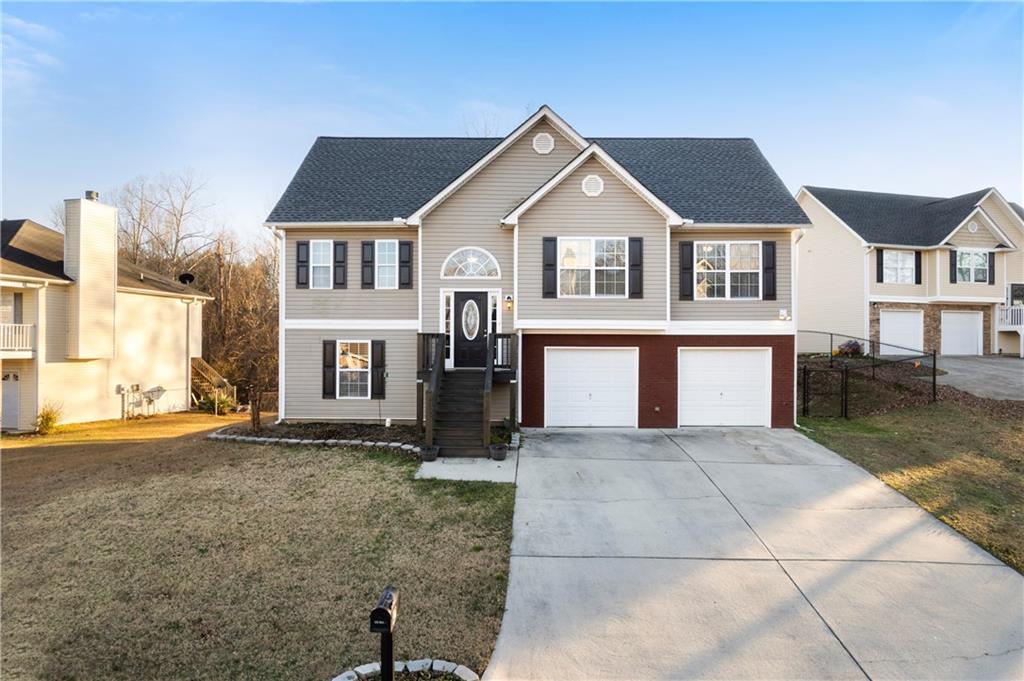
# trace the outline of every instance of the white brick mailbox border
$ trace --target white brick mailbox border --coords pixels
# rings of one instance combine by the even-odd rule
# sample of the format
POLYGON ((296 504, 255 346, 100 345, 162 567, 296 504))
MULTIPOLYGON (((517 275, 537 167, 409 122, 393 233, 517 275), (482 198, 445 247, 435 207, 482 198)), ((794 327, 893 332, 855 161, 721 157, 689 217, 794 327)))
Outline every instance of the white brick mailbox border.
POLYGON ((208 435, 206 439, 222 441, 232 441, 256 444, 299 445, 322 446, 335 446, 358 447, 378 449, 382 448, 408 451, 414 454, 420 454, 421 446, 407 443, 359 440, 299 438, 288 438, 266 437, 227 434, 223 431, 236 426, 232 425, 221 428, 208 435))
MULTIPOLYGON (((431 674, 451 673, 464 681, 479 681, 480 676, 466 666, 440 659, 425 658, 416 660, 395 662, 395 673, 401 673, 407 671, 411 673, 431 672, 431 674)), ((331 681, 360 681, 380 677, 380 662, 375 662, 362 665, 346 671, 333 678, 331 681)))

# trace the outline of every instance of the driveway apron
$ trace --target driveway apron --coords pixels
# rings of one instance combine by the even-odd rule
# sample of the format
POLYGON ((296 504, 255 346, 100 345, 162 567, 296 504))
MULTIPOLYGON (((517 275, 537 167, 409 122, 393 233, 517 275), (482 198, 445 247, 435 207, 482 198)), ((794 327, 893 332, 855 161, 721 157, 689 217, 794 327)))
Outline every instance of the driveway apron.
POLYGON ((1024 578, 858 467, 795 432, 762 429, 610 430, 528 430, 520 452, 509 586, 501 632, 484 679, 672 679, 1021 678, 1024 673, 1024 578))

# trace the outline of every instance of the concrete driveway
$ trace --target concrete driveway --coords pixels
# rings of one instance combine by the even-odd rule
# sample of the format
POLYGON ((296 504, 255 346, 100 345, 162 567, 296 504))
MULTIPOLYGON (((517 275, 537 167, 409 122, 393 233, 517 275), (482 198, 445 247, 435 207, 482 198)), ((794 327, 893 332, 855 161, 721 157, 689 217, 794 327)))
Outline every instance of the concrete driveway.
POLYGON ((949 373, 937 377, 936 381, 984 398, 1007 400, 1024 400, 1024 359, 1004 356, 939 356, 938 361, 939 368, 949 373))
POLYGON ((485 679, 608 679, 761 678, 810 679, 881 678, 1020 679, 1024 674, 1024 578, 859 468, 795 432, 758 429, 689 429, 678 431, 547 430, 527 432, 519 461, 509 589, 501 631, 485 679))

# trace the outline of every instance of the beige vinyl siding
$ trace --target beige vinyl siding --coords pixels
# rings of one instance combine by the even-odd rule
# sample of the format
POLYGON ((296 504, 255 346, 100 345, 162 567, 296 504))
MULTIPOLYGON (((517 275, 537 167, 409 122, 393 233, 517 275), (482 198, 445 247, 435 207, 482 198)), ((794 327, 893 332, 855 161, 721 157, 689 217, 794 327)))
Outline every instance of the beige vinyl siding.
POLYGON ((321 419, 355 420, 360 421, 384 419, 414 420, 416 415, 416 354, 417 332, 410 330, 307 330, 287 329, 285 333, 285 418, 290 420, 321 419), (385 341, 386 382, 384 400, 360 399, 326 399, 322 397, 323 344, 324 340, 385 341))
POLYGON ((139 384, 141 391, 151 391, 152 401, 137 398, 134 413, 147 414, 180 411, 188 408, 187 362, 185 346, 186 326, 186 305, 176 298, 119 292, 116 296, 115 343, 114 357, 109 359, 68 359, 65 354, 66 322, 70 297, 64 287, 48 287, 45 307, 46 321, 46 343, 38 358, 40 377, 40 405, 50 402, 61 405, 64 422, 69 423, 121 418, 122 398, 116 391, 117 386, 139 384))
POLYGON ((966 225, 957 230, 947 242, 960 248, 974 248, 993 249, 997 247, 1002 241, 990 228, 985 218, 977 216, 971 219, 977 223, 978 228, 975 233, 971 233, 966 225))
POLYGON ((287 230, 285 264, 285 319, 367 319, 416 320, 418 295, 417 288, 417 230, 408 228, 396 229, 366 229, 311 230, 287 230), (361 289, 361 242, 383 239, 413 241, 413 289, 361 289), (296 242, 301 240, 334 240, 347 242, 347 289, 298 289, 295 285, 296 242))
POLYGON ((939 287, 942 299, 961 298, 1005 298, 1006 268, 1006 260, 1009 253, 997 252, 995 257, 996 275, 994 285, 983 283, 950 283, 950 261, 949 251, 941 251, 939 261, 939 287))
MULTIPOLYGON (((801 192, 799 204, 813 223, 797 244, 799 263, 796 322, 798 329, 826 331, 860 337, 865 336, 865 251, 858 238, 815 199, 801 192)), ((824 341, 812 334, 798 334, 798 351, 803 352, 827 350, 828 340, 824 341)))
MULTIPOLYGON (((468 290, 501 289, 501 297, 513 294, 514 242, 513 230, 500 228, 500 219, 579 154, 579 150, 546 121, 540 121, 474 177, 423 219, 423 331, 440 332, 442 323, 439 317, 441 289, 468 290), (444 260, 455 250, 467 246, 477 246, 490 252, 498 261, 502 275, 501 279, 463 280, 441 280, 440 275, 444 260), (533 136, 541 132, 550 133, 555 141, 555 149, 547 155, 537 154, 532 147, 533 136)), ((502 308, 502 330, 512 330, 512 314, 502 308)))
POLYGON ((760 321, 779 320, 779 309, 792 310, 792 291, 791 230, 754 232, 720 231, 710 232, 684 229, 672 233, 670 253, 671 305, 671 321, 722 321, 731 320, 760 321), (726 300, 720 299, 684 301, 679 300, 679 241, 776 241, 776 300, 726 300))
POLYGON ((939 292, 939 278, 938 274, 940 259, 949 256, 945 250, 932 250, 923 252, 923 260, 927 262, 926 267, 929 276, 924 280, 925 286, 925 292, 927 296, 937 296, 939 292))
POLYGON ((1001 231, 1012 241, 1017 250, 1005 254, 1005 266, 1006 282, 1011 283, 1024 283, 1024 227, 1022 229, 1015 213, 1012 217, 1000 204, 995 197, 991 196, 982 202, 981 206, 993 220, 1001 231))
MULTIPOLYGON (((926 282, 930 279, 934 279, 934 259, 929 257, 929 251, 922 251, 922 269, 921 284, 905 283, 878 283, 877 278, 877 251, 873 247, 868 254, 869 269, 868 274, 870 296, 893 296, 926 297, 928 287, 926 282)), ((908 248, 886 248, 882 251, 903 251, 914 254, 916 249, 908 248)))
POLYGON ((519 319, 665 320, 666 312, 666 219, 596 159, 590 159, 566 178, 519 218, 519 319), (542 298, 542 246, 544 237, 642 237, 644 241, 643 274, 643 299, 602 297, 586 298, 542 298), (604 192, 596 197, 587 197, 581 190, 581 182, 588 174, 598 174, 604 181, 604 192))
POLYGON ((19 379, 16 384, 19 395, 18 430, 30 431, 35 429, 36 407, 36 359, 6 359, 2 361, 2 371, 18 371, 19 379))

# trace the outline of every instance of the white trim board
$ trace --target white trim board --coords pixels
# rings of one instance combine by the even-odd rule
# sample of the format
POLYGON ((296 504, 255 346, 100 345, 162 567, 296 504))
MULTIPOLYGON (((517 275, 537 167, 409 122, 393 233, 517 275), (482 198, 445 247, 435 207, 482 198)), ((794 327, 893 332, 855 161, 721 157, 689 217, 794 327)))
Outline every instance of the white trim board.
POLYGON ((414 319, 326 319, 284 319, 282 329, 329 330, 409 330, 416 331, 419 327, 419 321, 414 319))
POLYGON ((702 321, 693 320, 670 322, 666 329, 666 334, 677 335, 793 335, 797 332, 795 320, 769 320, 747 321, 732 320, 722 321, 702 321))
POLYGON ((560 329, 648 330, 664 330, 666 326, 665 320, 606 320, 574 318, 576 319, 518 319, 517 327, 524 330, 537 329, 553 330, 560 329))
POLYGON ((940 296, 922 296, 918 297, 910 296, 878 295, 869 295, 869 302, 874 303, 918 303, 922 304, 937 303, 945 303, 954 304, 958 303, 969 304, 975 304, 979 303, 984 304, 1005 302, 1003 297, 968 297, 940 296))

